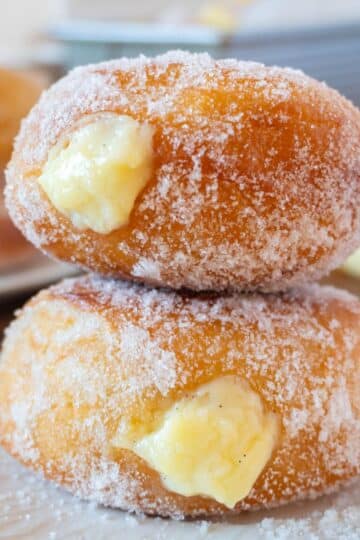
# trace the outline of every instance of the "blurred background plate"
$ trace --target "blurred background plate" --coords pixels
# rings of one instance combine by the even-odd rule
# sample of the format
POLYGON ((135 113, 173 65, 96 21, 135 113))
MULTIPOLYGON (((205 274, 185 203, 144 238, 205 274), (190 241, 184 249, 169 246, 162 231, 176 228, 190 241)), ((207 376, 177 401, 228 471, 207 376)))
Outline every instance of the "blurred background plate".
POLYGON ((8 273, 0 273, 0 304, 12 298, 30 293, 68 276, 73 275, 77 272, 72 266, 51 261, 51 260, 41 256, 37 256, 29 260, 27 265, 20 265, 13 269, 9 269, 8 273))

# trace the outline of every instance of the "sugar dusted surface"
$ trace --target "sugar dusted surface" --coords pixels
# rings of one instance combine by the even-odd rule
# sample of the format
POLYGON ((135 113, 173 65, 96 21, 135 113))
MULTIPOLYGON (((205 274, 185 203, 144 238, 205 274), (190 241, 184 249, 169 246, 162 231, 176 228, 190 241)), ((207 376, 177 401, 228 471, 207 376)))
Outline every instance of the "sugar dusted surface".
MULTIPOLYGON (((239 510, 261 505, 272 506, 291 500, 312 496, 336 489, 342 480, 360 473, 360 399, 356 389, 359 384, 360 302, 348 293, 333 288, 314 285, 279 296, 250 296, 201 297, 145 288, 92 276, 75 279, 67 280, 39 294, 22 312, 20 317, 9 327, 3 351, 3 360, 11 371, 13 347, 22 346, 20 340, 33 345, 25 345, 24 369, 29 370, 30 387, 37 390, 26 395, 22 386, 13 394, 10 411, 0 410, 0 422, 10 420, 15 426, 13 433, 3 435, 3 444, 22 460, 36 467, 39 457, 39 451, 33 437, 33 426, 39 416, 50 411, 64 391, 69 394, 75 407, 88 406, 92 412, 85 422, 74 420, 74 427, 85 441, 93 440, 90 456, 85 446, 73 456, 65 448, 55 459, 55 477, 61 483, 61 471, 67 471, 71 478, 71 490, 80 496, 134 511, 146 508, 147 512, 182 517, 181 502, 169 492, 154 502, 145 471, 135 468, 125 473, 104 451, 113 435, 109 435, 106 426, 113 417, 119 423, 119 415, 144 415, 149 404, 182 396, 185 389, 223 373, 240 372, 250 381, 257 379, 263 400, 281 416, 285 437, 270 467, 264 474, 261 488, 253 489, 249 500, 240 503, 239 510), (299 475, 294 474, 292 456, 297 453, 304 458, 299 475), (311 439, 317 450, 314 456, 304 442, 311 439), (328 486, 324 480, 326 474, 336 475, 328 486), (284 476, 284 463, 289 477, 284 476)), ((198 508, 190 512, 195 516, 205 513, 200 499, 198 508)), ((207 506, 206 512, 222 513, 224 508, 207 506)), ((54 463, 50 460, 42 464, 44 471, 52 470, 54 463)))
POLYGON ((318 278, 341 263, 360 243, 360 112, 336 92, 298 71, 233 60, 214 61, 207 54, 193 55, 178 50, 155 58, 122 59, 76 69, 46 92, 38 105, 24 122, 16 144, 16 151, 8 170, 7 203, 14 221, 39 248, 101 273, 130 275, 141 281, 148 281, 177 288, 184 286, 194 289, 250 289, 277 290, 318 278), (138 222, 127 231, 121 231, 101 244, 101 239, 82 234, 56 213, 36 184, 36 178, 53 144, 79 120, 85 116, 114 110, 142 118, 161 128, 159 147, 168 159, 162 159, 153 182, 139 199, 138 222), (203 102, 223 89, 225 75, 229 102, 226 111, 211 118, 202 113, 203 102), (244 92, 251 91, 264 106, 246 111, 246 105, 237 107, 231 92, 236 92, 240 84, 244 92), (279 133, 288 131, 291 152, 287 159, 276 161, 277 152, 284 150, 279 133), (240 156, 228 149, 248 129, 250 134, 240 156), (270 146, 264 148, 249 127, 259 125, 270 146), (291 131, 291 114, 298 114, 298 134, 291 131), (303 117, 295 111, 300 93, 302 97, 303 117), (222 199, 224 186, 232 184, 229 199, 222 199), (198 92, 203 97, 196 103, 188 97, 198 92), (74 246, 82 246, 82 257, 74 253, 74 246), (251 205, 242 204, 251 190, 251 205), (66 243, 68 251, 59 248, 59 243, 66 243), (190 99, 187 107, 178 104, 190 99), (206 175, 206 188, 201 180, 206 175), (188 125, 190 111, 192 126, 188 125))

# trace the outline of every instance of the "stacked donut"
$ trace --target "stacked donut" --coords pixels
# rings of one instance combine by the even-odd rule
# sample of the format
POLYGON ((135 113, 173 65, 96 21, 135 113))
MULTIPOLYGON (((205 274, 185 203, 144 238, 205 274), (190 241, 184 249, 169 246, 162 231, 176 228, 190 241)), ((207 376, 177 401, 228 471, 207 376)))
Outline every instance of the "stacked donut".
POLYGON ((7 173, 6 201, 13 221, 32 243, 49 255, 97 273, 59 283, 30 300, 7 331, 0 368, 0 439, 3 446, 22 462, 80 496, 109 506, 171 517, 213 516, 272 506, 333 491, 360 473, 360 301, 344 291, 309 283, 337 267, 360 243, 360 111, 335 91, 297 71, 173 51, 157 58, 124 59, 77 69, 51 88, 41 99, 22 126, 7 173))
POLYGON ((23 260, 35 251, 32 246, 28 243, 14 226, 8 217, 3 200, 4 174, 5 167, 11 156, 13 141, 14 137, 18 131, 21 119, 26 115, 39 97, 42 88, 39 82, 31 77, 0 68, 0 272, 6 267, 13 265, 23 260))

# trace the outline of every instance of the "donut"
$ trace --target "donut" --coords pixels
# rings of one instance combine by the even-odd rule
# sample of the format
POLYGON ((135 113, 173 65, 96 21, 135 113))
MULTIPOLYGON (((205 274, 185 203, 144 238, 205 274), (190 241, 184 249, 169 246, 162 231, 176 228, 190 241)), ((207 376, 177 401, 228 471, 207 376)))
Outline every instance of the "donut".
POLYGON ((220 295, 150 289, 134 284, 89 275, 63 282, 39 293, 26 305, 6 332, 0 367, 0 442, 10 454, 76 495, 113 507, 174 518, 238 514, 245 510, 274 507, 288 502, 329 493, 360 473, 360 300, 336 288, 312 285, 277 295, 220 295))
POLYGON ((7 214, 4 204, 3 195, 4 183, 4 171, 7 163, 11 156, 14 138, 18 132, 21 120, 28 113, 39 97, 42 89, 41 83, 33 77, 0 68, 0 271, 7 267, 18 263, 28 258, 34 251, 31 245, 27 242, 23 236, 13 225, 7 214))
POLYGON ((7 163, 10 159, 13 147, 13 141, 19 129, 21 121, 29 112, 38 99, 43 88, 41 82, 32 76, 0 68, 0 170, 4 170, 7 163))
POLYGON ((122 59, 75 69, 46 93, 22 126, 7 175, 7 204, 14 222, 35 245, 50 255, 104 275, 179 289, 276 292, 320 277, 339 265, 360 243, 360 111, 335 91, 297 71, 234 60, 214 60, 206 54, 193 54, 177 51, 153 58, 122 59))

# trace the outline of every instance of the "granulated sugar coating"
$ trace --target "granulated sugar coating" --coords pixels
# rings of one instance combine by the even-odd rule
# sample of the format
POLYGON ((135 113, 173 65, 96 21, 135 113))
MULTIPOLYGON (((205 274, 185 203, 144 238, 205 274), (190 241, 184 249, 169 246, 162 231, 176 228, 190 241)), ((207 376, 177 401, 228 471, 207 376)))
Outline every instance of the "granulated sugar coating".
POLYGON ((297 71, 232 60, 213 60, 206 54, 198 55, 176 51, 154 58, 123 59, 77 69, 47 91, 23 124, 7 174, 7 205, 15 223, 34 244, 49 254, 101 273, 177 288, 222 290, 226 289, 275 291, 318 278, 339 265, 360 243, 360 112, 337 92, 297 71), (92 122, 105 113, 127 115, 152 126, 154 158, 152 177, 135 202, 128 224, 106 235, 76 229, 68 219, 54 208, 37 181, 51 149, 59 140, 66 142, 80 122, 92 122))
POLYGON ((217 516, 249 509, 274 507, 297 499, 312 498, 331 491, 360 473, 360 400, 359 395, 360 301, 347 293, 330 287, 310 286, 281 295, 215 296, 194 296, 145 288, 91 276, 63 282, 40 293, 21 311, 6 333, 0 369, 0 439, 3 446, 18 459, 81 497, 119 508, 179 518, 186 516, 217 516), (184 397, 189 397, 201 385, 226 375, 233 375, 247 381, 262 400, 265 408, 277 414, 281 424, 281 435, 272 456, 248 496, 231 511, 210 498, 201 495, 186 497, 166 490, 158 474, 131 451, 113 445, 120 423, 146 422, 158 411, 165 410, 184 397))

